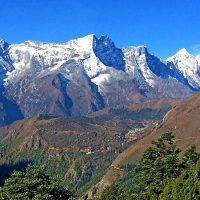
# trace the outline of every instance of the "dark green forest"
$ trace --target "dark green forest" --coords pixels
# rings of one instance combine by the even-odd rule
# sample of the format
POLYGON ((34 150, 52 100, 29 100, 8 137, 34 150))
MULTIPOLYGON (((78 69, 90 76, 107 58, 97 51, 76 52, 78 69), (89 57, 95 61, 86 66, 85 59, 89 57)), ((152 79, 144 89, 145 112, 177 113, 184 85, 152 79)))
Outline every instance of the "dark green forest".
POLYGON ((184 154, 181 151, 174 143, 174 137, 172 132, 167 132, 162 135, 158 140, 152 142, 152 146, 145 150, 142 157, 138 163, 136 163, 128 173, 126 177, 110 186, 106 188, 99 199, 100 200, 120 200, 118 199, 134 200, 196 200, 200 199, 200 154, 196 152, 195 146, 191 146, 184 154))

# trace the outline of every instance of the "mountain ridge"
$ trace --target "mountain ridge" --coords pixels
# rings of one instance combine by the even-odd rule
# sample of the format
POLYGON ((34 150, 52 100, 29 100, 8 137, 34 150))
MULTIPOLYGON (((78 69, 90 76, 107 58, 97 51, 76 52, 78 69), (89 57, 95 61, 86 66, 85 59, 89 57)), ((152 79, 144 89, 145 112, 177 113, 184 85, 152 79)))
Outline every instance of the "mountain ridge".
POLYGON ((97 38, 93 33, 84 37, 69 41, 61 44, 26 41, 20 44, 15 44, 9 45, 2 40, 1 44, 0 59, 0 69, 1 87, 3 87, 3 96, 17 105, 25 117, 41 114, 85 115, 107 107, 111 107, 122 106, 154 99, 169 98, 183 98, 192 94, 200 90, 200 78, 198 56, 189 56, 189 61, 184 57, 184 63, 176 56, 165 61, 151 54, 145 46, 133 46, 121 48, 117 48, 111 38, 104 36, 97 38), (195 61, 190 65, 186 64, 191 60, 195 61))

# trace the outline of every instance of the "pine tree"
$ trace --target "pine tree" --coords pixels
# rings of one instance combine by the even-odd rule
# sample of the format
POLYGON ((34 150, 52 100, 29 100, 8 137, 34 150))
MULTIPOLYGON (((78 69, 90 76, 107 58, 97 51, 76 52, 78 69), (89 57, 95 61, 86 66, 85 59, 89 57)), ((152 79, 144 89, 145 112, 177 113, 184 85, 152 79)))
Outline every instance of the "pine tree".
POLYGON ((197 163, 197 164, 193 166, 188 169, 183 170, 180 176, 174 180, 172 180, 166 183, 163 191, 161 195, 160 196, 159 200, 199 200, 200 198, 200 162, 197 163))
POLYGON ((180 150, 174 144, 173 140, 174 136, 173 136, 172 132, 167 132, 161 136, 158 140, 152 142, 153 146, 147 149, 144 153, 141 159, 133 170, 133 174, 135 178, 135 183, 132 192, 132 199, 152 199, 150 200, 158 199, 159 195, 162 191, 164 182, 167 178, 168 179, 177 177, 180 173, 180 163, 179 156, 180 150))
POLYGON ((39 167, 33 166, 29 166, 26 170, 26 172, 14 172, 12 176, 6 181, 3 187, 0 191, 0 200, 30 200, 28 199, 37 200, 63 200, 74 199, 72 194, 68 189, 64 188, 60 185, 60 180, 55 177, 51 177, 46 174, 44 166, 39 167))
POLYGON ((126 196, 123 190, 115 183, 110 186, 106 187, 101 196, 98 200, 125 200, 126 198, 126 196))
POLYGON ((200 154, 196 152, 196 146, 194 145, 192 145, 185 153, 183 157, 182 166, 184 168, 188 168, 196 164, 200 158, 200 154))

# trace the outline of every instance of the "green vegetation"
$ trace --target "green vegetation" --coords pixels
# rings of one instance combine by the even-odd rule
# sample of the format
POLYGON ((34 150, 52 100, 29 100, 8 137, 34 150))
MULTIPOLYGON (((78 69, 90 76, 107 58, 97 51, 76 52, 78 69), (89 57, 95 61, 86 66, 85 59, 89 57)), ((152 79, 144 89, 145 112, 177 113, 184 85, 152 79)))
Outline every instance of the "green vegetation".
POLYGON ((127 120, 146 121, 154 121, 162 119, 166 113, 170 110, 170 106, 166 106, 159 109, 149 108, 144 108, 136 110, 137 109, 123 108, 113 109, 111 108, 108 113, 100 115, 90 119, 90 120, 94 120, 90 122, 94 123, 98 123, 102 122, 109 121, 113 120, 114 117, 120 117, 120 118, 122 121, 127 120))
POLYGON ((26 170, 26 172, 14 172, 12 176, 6 181, 3 187, 0 191, 0 199, 3 200, 30 200, 28 199, 37 200, 61 200, 74 199, 74 198, 71 192, 67 189, 61 186, 60 181, 58 178, 49 176, 46 174, 44 166, 40 167, 32 166, 28 166, 26 170))
POLYGON ((118 185, 114 183, 115 184, 110 185, 112 186, 106 187, 106 188, 103 192, 101 196, 98 200, 125 200, 126 198, 126 196, 124 192, 118 185))
POLYGON ((166 179, 175 178, 180 174, 179 159, 178 154, 179 156, 180 150, 173 144, 173 136, 171 132, 167 132, 160 137, 157 141, 153 141, 152 143, 154 146, 147 149, 144 153, 142 159, 138 163, 134 169, 133 173, 135 180, 135 186, 133 187, 132 198, 135 199, 158 199, 160 193, 162 192, 163 184, 166 179))
MULTIPOLYGON (((174 143, 174 137, 171 131, 163 134, 160 138, 152 142, 152 146, 147 148, 139 162, 133 165, 131 164, 122 165, 123 169, 127 172, 127 176, 126 176, 105 189, 98 200, 181 200, 200 200, 200 154, 196 152, 195 146, 191 146, 184 154, 181 151, 174 143)), ((60 200, 75 199, 69 188, 73 188, 74 192, 81 196, 88 189, 99 181, 105 172, 105 169, 100 170, 97 176, 90 179, 90 172, 85 171, 83 176, 84 165, 85 155, 77 152, 76 159, 73 163, 66 163, 64 159, 65 155, 64 154, 56 160, 46 160, 48 168, 44 168, 42 164, 47 156, 44 150, 35 154, 37 157, 37 165, 27 167, 26 172, 14 172, 11 177, 7 179, 4 185, 0 190, 0 200, 27 200, 31 199, 36 200, 60 200), (72 186, 74 176, 66 176, 66 168, 72 167, 73 166, 77 180, 81 181, 72 186), (62 175, 59 177, 52 176, 52 173, 62 175), (61 183, 60 178, 65 175, 65 178, 61 183)), ((20 161, 22 155, 26 161, 32 152, 28 152, 15 158, 16 160, 20 161)), ((92 171, 92 164, 86 167, 92 171)))
POLYGON ((99 171, 94 177, 91 181, 87 182, 87 181, 84 183, 82 187, 77 189, 78 191, 76 193, 77 196, 81 196, 89 189, 93 186, 97 184, 102 178, 105 173, 107 167, 106 167, 104 168, 103 168, 100 170, 99 171))
MULTIPOLYGON (((15 167, 13 169, 12 165, 17 165, 22 162, 34 164, 38 166, 45 164, 46 168, 46 173, 51 176, 56 174, 59 178, 63 180, 61 184, 63 185, 67 185, 69 189, 73 191, 78 196, 82 196, 89 188, 97 183, 102 178, 105 173, 108 164, 106 165, 96 172, 94 177, 93 173, 95 166, 99 164, 100 160, 96 160, 95 164, 93 160, 88 154, 77 152, 69 153, 71 152, 64 152, 60 153, 58 157, 55 153, 48 152, 48 149, 42 148, 36 149, 26 149, 26 151, 18 152, 20 153, 14 151, 10 151, 9 156, 4 158, 6 160, 5 165, 11 165, 11 167, 8 166, 4 169, 4 176, 0 174, 0 180, 1 186, 6 178, 10 177, 11 173, 15 167), (8 174, 6 171, 11 168, 8 174), (68 162, 72 160, 74 162, 68 162)), ((16 168, 19 171, 24 170, 24 166, 16 168)), ((13 148, 13 146, 11 150, 15 148, 13 148)))
POLYGON ((179 177, 177 179, 166 182, 163 192, 161 194, 159 199, 162 200, 179 200, 177 199, 184 200, 196 200, 200 199, 200 162, 198 162, 198 163, 189 169, 183 171, 179 177))
POLYGON ((118 191, 125 191, 126 195, 125 195, 120 199, 135 200, 181 200, 179 199, 188 200, 195 200, 200 199, 200 154, 196 152, 195 146, 193 146, 187 150, 183 156, 180 156, 181 150, 176 147, 173 140, 174 137, 171 131, 161 135, 161 137, 157 140, 152 142, 152 147, 149 147, 144 153, 140 161, 134 166, 130 166, 124 167, 127 172, 127 176, 122 179, 117 182, 119 183, 105 189, 100 199, 103 200, 108 200, 105 196, 110 196, 110 200, 115 199, 113 196, 117 196, 119 195, 118 191))
POLYGON ((111 109, 111 112, 113 115, 121 117, 121 119, 125 119, 140 120, 151 120, 153 121, 161 119, 167 112, 170 108, 168 107, 164 107, 158 110, 156 109, 146 108, 135 110, 131 110, 126 108, 118 109, 111 109))
POLYGON ((182 160, 182 167, 185 168, 189 168, 191 166, 195 165, 198 161, 200 158, 200 154, 196 152, 196 148, 193 144, 191 147, 192 148, 190 148, 186 151, 182 160))
POLYGON ((120 109, 111 109, 103 115, 92 117, 61 117, 53 115, 48 115, 42 114, 37 117, 36 122, 31 120, 29 125, 18 128, 12 132, 6 130, 5 133, 9 135, 0 143, 0 161, 2 165, 4 165, 0 180, 0 186, 2 186, 7 178, 11 176, 13 170, 24 171, 28 163, 29 164, 34 164, 39 166, 45 164, 47 167, 47 174, 50 176, 56 174, 63 180, 62 184, 67 186, 78 196, 84 195, 87 190, 95 185, 99 182, 114 159, 120 152, 124 150, 133 137, 138 137, 137 132, 147 124, 159 118, 160 113, 168 111, 167 110, 147 109, 136 110, 129 108, 124 108, 120 109), (37 129, 28 131, 29 130, 23 127, 32 127, 32 122, 37 129), (130 137, 128 138, 124 137, 129 130, 130 132, 130 137), (86 148, 91 149, 91 152, 87 152, 86 148), (76 134, 80 131, 80 135, 76 134))

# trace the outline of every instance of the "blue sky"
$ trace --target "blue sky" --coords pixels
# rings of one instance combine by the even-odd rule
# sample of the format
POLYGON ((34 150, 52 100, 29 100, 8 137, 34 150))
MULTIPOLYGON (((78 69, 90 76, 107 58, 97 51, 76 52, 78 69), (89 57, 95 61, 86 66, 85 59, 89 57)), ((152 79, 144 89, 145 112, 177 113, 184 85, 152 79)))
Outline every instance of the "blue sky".
POLYGON ((98 36, 103 35, 107 35, 112 38, 117 47, 121 47, 131 45, 146 45, 151 53, 160 57, 165 58, 172 55, 180 49, 184 47, 194 54, 200 54, 200 0, 0 0, 0 37, 11 43, 19 43, 28 40, 42 41, 60 43, 93 33, 98 36))

